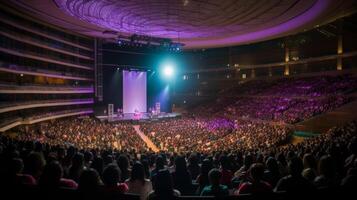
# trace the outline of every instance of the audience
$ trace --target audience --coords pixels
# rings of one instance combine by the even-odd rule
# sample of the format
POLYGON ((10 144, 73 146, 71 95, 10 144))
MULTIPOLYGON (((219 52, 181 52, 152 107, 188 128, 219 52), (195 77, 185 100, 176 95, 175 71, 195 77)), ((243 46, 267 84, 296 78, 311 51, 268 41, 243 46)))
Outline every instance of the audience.
POLYGON ((254 163, 250 168, 250 181, 242 183, 237 192, 237 194, 252 194, 267 193, 272 192, 272 187, 269 183, 262 180, 264 173, 264 165, 260 163, 254 163))
POLYGON ((181 195, 195 195, 222 197, 229 195, 229 190, 234 190, 233 195, 250 194, 266 194, 274 192, 286 192, 290 194, 308 193, 323 188, 353 190, 357 179, 357 121, 352 121, 342 126, 333 128, 315 137, 304 140, 297 144, 291 144, 289 140, 293 131, 290 124, 307 119, 317 114, 336 108, 350 100, 345 94, 352 91, 351 87, 356 85, 357 81, 350 76, 286 79, 267 82, 262 81, 224 91, 216 101, 198 106, 190 113, 179 118, 147 123, 140 123, 140 128, 162 151, 155 153, 147 148, 130 123, 122 122, 105 123, 92 118, 71 118, 18 128, 19 133, 12 136, 0 135, 0 186, 9 187, 27 185, 42 188, 70 188, 86 194, 98 191, 138 194, 141 199, 173 199, 181 195))
POLYGON ((165 199, 169 200, 181 195, 179 191, 173 188, 173 183, 172 178, 169 171, 167 170, 159 170, 156 175, 156 180, 154 184, 154 190, 149 194, 148 199, 151 200, 156 200, 165 199))
POLYGON ((106 192, 107 191, 117 191, 121 193, 124 193, 128 191, 129 189, 126 183, 119 183, 119 182, 121 179, 121 173, 120 169, 117 165, 113 164, 109 164, 104 170, 102 176, 106 192))
POLYGON ((152 189, 152 184, 150 180, 145 178, 145 173, 144 166, 139 162, 135 162, 132 167, 131 174, 130 178, 125 181, 129 188, 128 192, 131 193, 140 195, 141 199, 146 199, 151 191, 152 189))
POLYGON ((220 181, 222 177, 222 174, 220 170, 213 168, 215 169, 210 170, 209 175, 209 179, 210 185, 205 187, 204 188, 201 193, 201 196, 213 196, 217 197, 228 196, 229 194, 228 187, 225 185, 220 184, 220 181))

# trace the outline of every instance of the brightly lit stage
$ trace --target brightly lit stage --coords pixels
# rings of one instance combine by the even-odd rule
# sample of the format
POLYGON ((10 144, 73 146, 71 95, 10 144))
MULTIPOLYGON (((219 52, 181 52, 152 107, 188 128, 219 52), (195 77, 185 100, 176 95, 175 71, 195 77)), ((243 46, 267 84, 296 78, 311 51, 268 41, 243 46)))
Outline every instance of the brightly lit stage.
POLYGON ((126 113, 121 115, 116 113, 114 113, 112 117, 110 117, 107 115, 96 115, 96 119, 97 118, 101 121, 115 122, 120 121, 155 121, 172 118, 176 118, 181 116, 181 114, 179 113, 162 113, 158 114, 144 113, 140 113, 136 114, 132 113, 126 113))

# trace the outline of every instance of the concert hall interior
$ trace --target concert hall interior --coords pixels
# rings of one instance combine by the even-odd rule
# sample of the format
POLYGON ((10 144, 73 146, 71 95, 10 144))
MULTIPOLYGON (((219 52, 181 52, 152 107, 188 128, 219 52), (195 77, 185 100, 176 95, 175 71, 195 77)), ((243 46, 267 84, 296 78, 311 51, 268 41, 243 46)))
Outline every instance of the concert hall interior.
POLYGON ((201 200, 212 199, 235 200, 297 199, 320 198, 352 199, 356 195, 357 177, 357 1, 353 0, 6 0, 0 2, 0 199, 80 199, 201 200))

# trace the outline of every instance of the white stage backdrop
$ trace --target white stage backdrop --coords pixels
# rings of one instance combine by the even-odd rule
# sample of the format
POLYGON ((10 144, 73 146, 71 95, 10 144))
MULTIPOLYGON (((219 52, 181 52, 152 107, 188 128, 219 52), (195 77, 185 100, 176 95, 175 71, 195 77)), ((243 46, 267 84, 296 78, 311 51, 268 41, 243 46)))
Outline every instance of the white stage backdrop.
POLYGON ((135 111, 142 112, 147 112, 147 79, 146 72, 130 71, 125 71, 124 69, 123 74, 123 112, 126 113, 135 113, 135 111))

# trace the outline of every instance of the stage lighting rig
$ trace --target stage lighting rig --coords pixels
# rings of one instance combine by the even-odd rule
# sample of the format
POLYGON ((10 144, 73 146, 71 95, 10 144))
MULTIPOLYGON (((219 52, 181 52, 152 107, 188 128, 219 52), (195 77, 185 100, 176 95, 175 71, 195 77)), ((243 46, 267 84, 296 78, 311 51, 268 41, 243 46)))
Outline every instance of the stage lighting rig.
POLYGON ((181 51, 184 44, 175 42, 174 43, 171 39, 163 38, 152 37, 147 35, 142 35, 134 34, 128 37, 119 35, 117 38, 117 44, 120 46, 142 47, 150 48, 169 51, 177 51, 175 52, 181 51))

